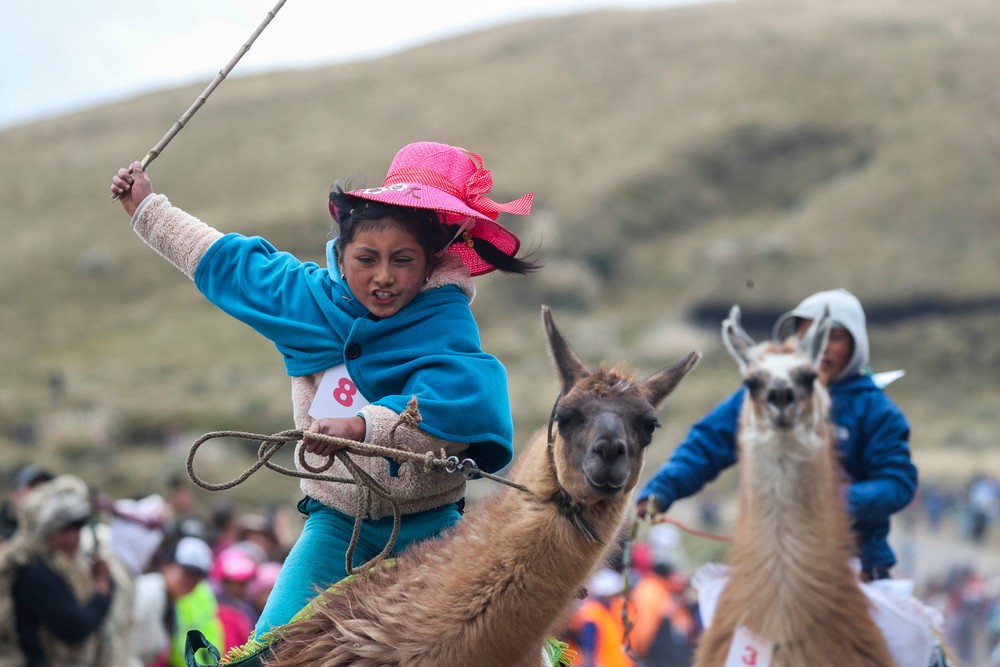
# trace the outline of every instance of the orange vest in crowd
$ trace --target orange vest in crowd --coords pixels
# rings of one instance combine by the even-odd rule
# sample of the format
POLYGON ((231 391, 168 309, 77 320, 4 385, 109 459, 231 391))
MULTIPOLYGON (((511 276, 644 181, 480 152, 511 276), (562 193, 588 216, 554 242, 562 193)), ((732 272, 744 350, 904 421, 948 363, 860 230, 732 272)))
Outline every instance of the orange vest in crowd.
MULTIPOLYGON (((620 613, 610 610, 597 600, 593 599, 587 599, 581 605, 573 618, 572 627, 575 633, 579 633, 583 626, 589 623, 597 627, 597 640, 595 650, 595 660, 594 667, 634 667, 633 661, 626 656, 622 648, 622 642, 624 634, 624 628, 620 613)), ((576 664, 581 664, 582 653, 577 658, 576 664)))
POLYGON ((650 572, 637 584, 631 595, 629 616, 633 623, 630 638, 633 647, 639 656, 646 656, 664 620, 669 621, 674 629, 680 634, 691 637, 694 630, 694 621, 689 610, 675 597, 676 584, 668 578, 650 572))

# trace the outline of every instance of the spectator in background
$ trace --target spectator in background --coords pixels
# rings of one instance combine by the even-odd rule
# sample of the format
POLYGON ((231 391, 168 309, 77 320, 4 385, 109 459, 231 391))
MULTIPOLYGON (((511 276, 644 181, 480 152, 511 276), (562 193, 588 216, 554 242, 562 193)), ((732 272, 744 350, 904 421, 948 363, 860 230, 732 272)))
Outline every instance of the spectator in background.
POLYGON ((601 568, 593 575, 587 586, 588 596, 578 608, 571 622, 571 628, 575 644, 579 653, 579 660, 575 663, 577 667, 631 667, 635 664, 623 651, 624 629, 620 605, 616 603, 623 589, 623 574, 610 568, 601 568))
POLYGON ((986 475, 977 475, 969 482, 968 491, 969 534, 972 541, 978 544, 985 544, 990 526, 1000 514, 1000 482, 986 475))
POLYGON ((219 500, 213 503, 209 516, 210 526, 213 537, 211 544, 213 552, 216 556, 236 542, 240 531, 237 515, 232 504, 226 500, 219 500))
POLYGON ((684 595, 687 585, 683 570, 685 559, 679 531, 674 527, 664 523, 652 527, 648 537, 652 564, 650 569, 635 586, 631 599, 634 616, 631 641, 636 654, 647 664, 659 667, 685 667, 691 663, 696 633, 696 625, 692 611, 688 607, 684 595))
POLYGON ((212 587, 218 603, 218 616, 222 626, 224 635, 223 654, 234 646, 240 646, 247 642, 252 632, 259 613, 250 603, 247 596, 249 584, 256 578, 258 565, 250 556, 238 549, 230 548, 220 552, 216 558, 213 567, 212 587))
POLYGON ((237 539, 238 543, 251 543, 260 547, 260 551, 266 555, 265 561, 279 561, 284 558, 279 543, 268 517, 262 514, 244 514, 238 518, 238 533, 237 539))
POLYGON ((166 530, 167 537, 175 540, 185 536, 196 537, 206 542, 211 542, 211 537, 208 525, 205 520, 198 512, 197 499, 191 484, 184 476, 178 474, 171 477, 168 483, 166 500, 169 508, 166 530))
POLYGON ((145 572, 159 548, 163 538, 163 521, 165 501, 156 494, 139 500, 127 499, 112 499, 108 496, 92 495, 94 508, 106 517, 107 523, 91 522, 90 528, 82 533, 82 546, 87 553, 98 554, 108 563, 115 589, 114 599, 105 625, 102 667, 139 667, 133 642, 133 618, 135 611, 135 583, 138 576, 145 572))
POLYGON ((18 523, 17 508, 22 498, 35 487, 54 478, 54 474, 42 467, 34 464, 30 464, 23 467, 17 472, 13 481, 13 487, 8 497, 0 507, 0 543, 11 538, 16 531, 18 523))
POLYGON ((90 518, 91 509, 86 485, 78 477, 63 475, 36 486, 19 501, 19 526, 13 537, 0 548, 0 663, 36 667, 71 665, 75 667, 108 667, 102 656, 102 631, 112 603, 113 585, 107 562, 99 559, 91 560, 80 549, 81 531, 90 518))
POLYGON ((134 578, 146 572, 152 562, 164 539, 164 527, 166 511, 166 503, 161 496, 154 494, 141 499, 105 499, 104 503, 109 519, 107 542, 108 546, 127 569, 130 575, 134 578))
POLYGON ((184 605, 184 598, 190 595, 205 579, 212 566, 212 555, 210 546, 199 538, 188 536, 166 546, 161 555, 157 570, 139 577, 136 583, 136 604, 134 634, 137 657, 145 667, 184 667, 183 650, 187 629, 199 629, 214 646, 221 646, 223 639, 221 625, 216 617, 214 599, 209 618, 177 607, 184 605))

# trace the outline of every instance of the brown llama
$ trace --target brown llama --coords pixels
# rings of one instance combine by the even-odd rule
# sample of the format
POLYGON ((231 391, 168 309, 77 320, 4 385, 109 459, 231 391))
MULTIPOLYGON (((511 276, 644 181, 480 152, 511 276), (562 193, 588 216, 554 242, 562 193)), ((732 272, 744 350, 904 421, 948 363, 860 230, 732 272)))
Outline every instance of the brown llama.
POLYGON ((814 322, 800 342, 795 336, 783 342, 755 343, 740 326, 738 306, 722 324, 723 341, 739 364, 747 391, 740 418, 738 439, 740 492, 738 516, 729 554, 730 577, 718 600, 713 617, 698 645, 694 667, 721 667, 728 664, 767 665, 774 667, 896 667, 882 634, 870 614, 870 604, 851 565, 854 550, 829 420, 829 397, 816 372, 832 322, 827 312, 814 322), (769 663, 764 657, 773 650, 769 663))
POLYGON ((324 593, 312 618, 289 625, 267 663, 272 667, 312 667, 396 665, 437 667, 466 665, 509 667, 541 664, 544 639, 566 618, 568 605, 612 547, 629 510, 633 490, 658 421, 656 409, 701 358, 696 352, 640 383, 621 368, 587 370, 554 325, 549 309, 542 307, 543 320, 561 388, 548 428, 537 431, 516 463, 510 478, 527 490, 503 486, 481 502, 447 534, 407 549, 392 567, 383 567, 360 577, 337 594, 324 593))

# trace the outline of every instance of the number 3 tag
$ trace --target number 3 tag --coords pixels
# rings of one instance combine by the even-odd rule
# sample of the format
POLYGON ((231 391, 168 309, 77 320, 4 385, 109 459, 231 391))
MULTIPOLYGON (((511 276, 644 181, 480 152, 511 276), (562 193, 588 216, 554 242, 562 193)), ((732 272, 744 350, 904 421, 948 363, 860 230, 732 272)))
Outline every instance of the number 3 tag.
POLYGON ((773 644, 742 625, 736 629, 724 667, 770 667, 773 648, 773 644))
POLYGON ((348 417, 354 416, 369 403, 358 390, 348 372, 345 363, 325 371, 308 413, 313 419, 348 417))

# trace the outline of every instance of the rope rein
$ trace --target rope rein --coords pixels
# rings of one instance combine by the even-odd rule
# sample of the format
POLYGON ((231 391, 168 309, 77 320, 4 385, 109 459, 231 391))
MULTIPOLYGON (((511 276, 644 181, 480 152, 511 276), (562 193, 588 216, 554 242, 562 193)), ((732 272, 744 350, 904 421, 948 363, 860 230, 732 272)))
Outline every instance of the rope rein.
MULTIPOLYGON (((482 470, 473 459, 446 455, 445 451, 417 453, 395 447, 395 434, 400 425, 416 430, 421 422, 417 400, 414 396, 391 429, 389 435, 389 446, 357 441, 299 429, 289 429, 270 435, 234 430, 213 431, 200 436, 190 447, 186 461, 186 471, 192 482, 204 490, 219 491, 231 489, 243 483, 259 470, 265 468, 290 477, 356 485, 359 489, 351 539, 345 557, 346 572, 351 576, 358 570, 370 569, 389 556, 396 543, 401 525, 400 503, 390 490, 364 470, 350 457, 350 453, 364 456, 389 458, 401 465, 407 462, 419 464, 424 472, 458 473, 467 480, 486 478, 530 494, 528 487, 482 470), (200 447, 215 438, 231 438, 259 442, 257 460, 235 479, 221 483, 212 483, 204 480, 195 472, 194 462, 200 447), (390 503, 393 515, 393 527, 386 545, 379 554, 357 568, 352 565, 364 518, 370 513, 373 494, 390 503), (286 443, 301 441, 307 435, 311 439, 342 446, 318 466, 312 466, 306 459, 307 450, 303 447, 297 451, 297 463, 303 470, 290 469, 270 461, 286 443), (326 474, 337 460, 351 473, 349 478, 326 474)), ((557 506, 590 541, 599 542, 599 538, 580 516, 580 508, 561 487, 552 500, 557 506)), ((552 426, 550 419, 549 430, 549 456, 554 469, 552 426)))
POLYGON ((673 525, 694 536, 712 540, 728 542, 733 539, 729 536, 721 535, 693 528, 680 520, 669 517, 664 514, 658 514, 654 495, 650 500, 646 517, 634 517, 628 537, 624 541, 622 561, 624 565, 622 574, 623 578, 621 618, 623 625, 622 651, 638 665, 642 666, 646 664, 638 654, 632 643, 631 636, 634 625, 629 614, 629 603, 631 596, 631 582, 628 574, 632 568, 632 545, 637 538, 640 522, 645 518, 652 525, 664 523, 673 525))

